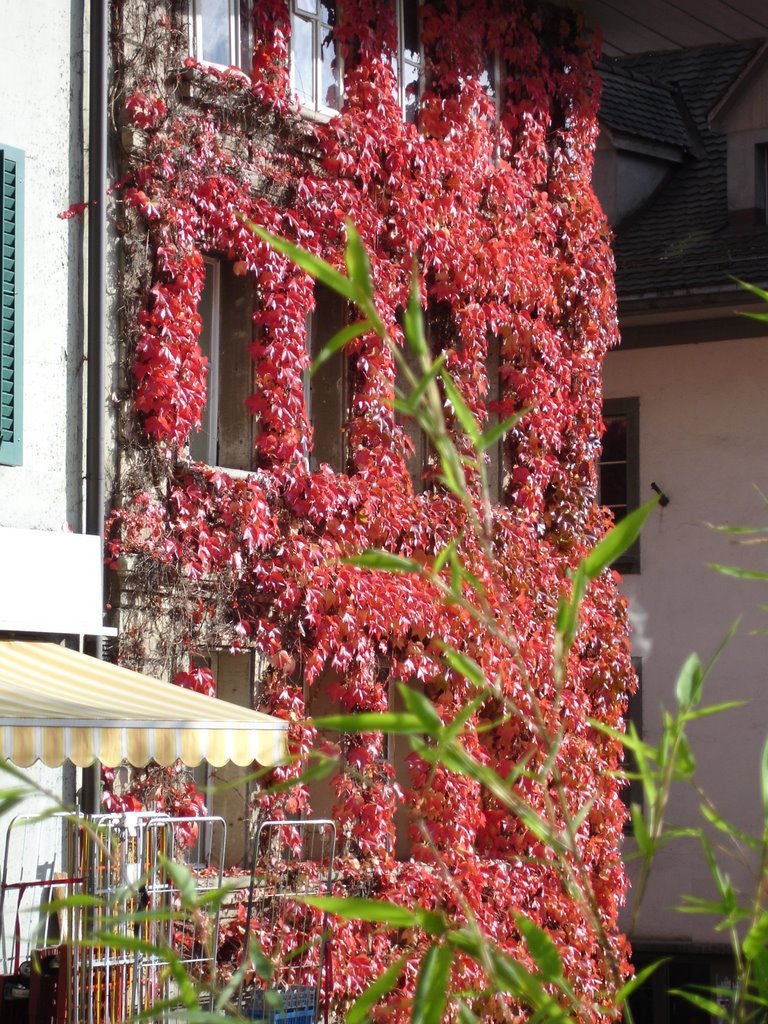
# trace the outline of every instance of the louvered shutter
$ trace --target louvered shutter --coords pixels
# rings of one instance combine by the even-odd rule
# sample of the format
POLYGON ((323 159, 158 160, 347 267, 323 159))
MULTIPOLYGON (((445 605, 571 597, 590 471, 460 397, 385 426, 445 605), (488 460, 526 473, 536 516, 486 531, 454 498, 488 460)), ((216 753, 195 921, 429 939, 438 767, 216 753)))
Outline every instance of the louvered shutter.
POLYGON ((23 213, 23 183, 24 163, 23 152, 0 145, 0 428, 0 465, 20 465, 22 457, 22 293, 23 213))

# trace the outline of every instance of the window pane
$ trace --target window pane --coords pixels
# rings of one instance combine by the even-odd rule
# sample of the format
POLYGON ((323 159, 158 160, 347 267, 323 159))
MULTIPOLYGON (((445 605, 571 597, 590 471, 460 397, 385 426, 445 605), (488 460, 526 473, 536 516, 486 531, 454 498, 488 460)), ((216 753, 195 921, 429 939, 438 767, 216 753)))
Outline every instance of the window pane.
POLYGON ((316 15, 318 11, 317 0, 295 0, 294 4, 295 10, 309 14, 316 15))
POLYGON ((294 16, 292 30, 292 50, 294 77, 294 86, 301 99, 309 105, 314 106, 315 100, 315 93, 313 75, 313 24, 304 19, 294 16))
POLYGON ((403 0, 402 6, 403 14, 403 27, 402 25, 404 55, 406 59, 416 63, 420 63, 418 8, 418 0, 403 0))
POLYGON ((627 502, 626 483, 626 466, 622 463, 612 465, 600 465, 600 499, 603 505, 614 506, 621 505, 626 506, 627 502))
POLYGON ((403 80, 405 101, 404 106, 405 120, 410 123, 415 123, 417 119, 419 95, 419 67, 408 63, 404 63, 403 72, 403 80))
POLYGON ((216 267, 206 262, 206 270, 204 286, 198 310, 202 320, 202 326, 198 341, 202 354, 206 357, 208 370, 206 380, 207 394, 206 403, 202 412, 202 423, 200 431, 191 431, 189 445, 191 458, 203 462, 212 462, 215 450, 211 439, 212 427, 212 402, 208 400, 213 390, 213 379, 214 369, 212 357, 216 347, 214 339, 215 323, 216 278, 217 277, 216 267))
POLYGON ((201 51, 197 57, 209 62, 222 65, 229 65, 231 61, 230 38, 230 0, 198 0, 198 10, 200 15, 201 37, 201 51))
POLYGON ((608 462, 625 461, 627 457, 627 419, 624 415, 615 417, 605 417, 604 420, 606 429, 602 441, 602 449, 601 462, 608 462))
POLYGON ((322 29, 321 56, 321 100, 324 105, 333 109, 338 109, 339 105, 338 88, 338 79, 336 53, 336 47, 331 28, 323 25, 322 29))
POLYGON ((336 5, 335 0, 321 0, 321 16, 322 20, 326 25, 333 26, 336 24, 336 5))
POLYGON ((239 0, 239 14, 240 48, 239 65, 243 71, 250 75, 252 70, 251 16, 251 0, 239 0))

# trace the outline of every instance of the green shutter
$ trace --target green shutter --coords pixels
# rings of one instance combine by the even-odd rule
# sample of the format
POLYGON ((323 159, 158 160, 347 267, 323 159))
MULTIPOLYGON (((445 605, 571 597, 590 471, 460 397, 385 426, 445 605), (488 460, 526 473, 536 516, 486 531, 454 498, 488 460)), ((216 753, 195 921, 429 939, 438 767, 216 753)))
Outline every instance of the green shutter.
POLYGON ((23 186, 24 158, 22 152, 0 144, 0 465, 20 465, 22 460, 22 327, 23 210, 23 186))

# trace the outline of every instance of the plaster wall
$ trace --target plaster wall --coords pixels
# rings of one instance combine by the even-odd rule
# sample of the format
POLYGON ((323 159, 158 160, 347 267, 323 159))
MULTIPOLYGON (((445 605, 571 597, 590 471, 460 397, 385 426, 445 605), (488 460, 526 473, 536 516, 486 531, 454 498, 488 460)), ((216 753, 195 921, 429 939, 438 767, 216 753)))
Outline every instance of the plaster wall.
POLYGON ((55 530, 68 522, 76 532, 81 529, 83 328, 82 293, 82 224, 56 216, 84 197, 83 166, 83 0, 52 4, 25 4, 12 0, 0 0, 0 142, 25 151, 24 272, 24 324, 23 465, 16 467, 0 466, 0 525, 55 530))
MULTIPOLYGON (((23 291, 24 330, 23 459, 21 467, 0 466, 0 526, 58 531, 67 522, 76 532, 82 529, 82 384, 83 380, 82 227, 77 221, 60 220, 56 215, 84 197, 83 162, 83 0, 28 5, 14 0, 0 0, 0 143, 25 151, 24 268, 23 291)), ((51 823, 23 832, 17 829, 10 850, 8 879, 41 877, 45 870, 61 872, 63 865, 62 827, 51 823)), ((23 803, 24 814, 39 813, 53 802, 73 802, 75 773, 36 765, 24 774, 31 784, 42 790, 23 803)), ((0 816, 0 844, 5 844, 7 823, 20 806, 0 816)), ((13 925, 15 906, 5 906, 6 936, 13 925)), ((35 928, 34 915, 22 915, 22 933, 35 928)), ((19 782, 0 771, 0 791, 19 782)))
MULTIPOLYGON (((706 664, 734 619, 743 616, 736 638, 727 647, 704 686, 705 704, 742 698, 747 706, 691 724, 690 734, 698 765, 698 780, 725 817, 743 830, 761 831, 760 754, 768 732, 768 636, 751 635, 751 630, 768 628, 768 620, 759 605, 768 599, 766 584, 723 577, 707 567, 712 561, 766 570, 766 545, 737 546, 732 538, 711 529, 707 523, 765 526, 768 513, 756 487, 768 492, 764 443, 768 430, 768 412, 763 387, 768 375, 768 338, 618 351, 607 356, 603 391, 607 398, 640 397, 640 499, 652 498, 651 481, 655 481, 671 499, 668 506, 653 513, 641 539, 641 574, 624 577, 623 589, 630 602, 634 653, 642 658, 644 736, 652 743, 659 741, 662 706, 673 707, 675 677, 688 654, 696 650, 706 664)), ((696 841, 687 839, 671 845, 658 859, 643 906, 637 937, 722 943, 723 935, 712 931, 713 918, 675 913, 684 893, 714 899, 710 877, 696 841)), ((671 824, 699 824, 697 795, 681 784, 677 786, 670 810, 671 824)), ((748 873, 729 860, 725 866, 735 880, 751 885, 748 873)))

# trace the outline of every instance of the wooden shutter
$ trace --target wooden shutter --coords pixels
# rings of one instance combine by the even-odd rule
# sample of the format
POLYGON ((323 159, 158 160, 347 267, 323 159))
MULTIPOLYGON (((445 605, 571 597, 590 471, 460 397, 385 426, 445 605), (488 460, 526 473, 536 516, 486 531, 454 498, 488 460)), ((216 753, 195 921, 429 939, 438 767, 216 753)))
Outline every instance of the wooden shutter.
POLYGON ((20 465, 22 456, 22 293, 23 213, 23 155, 20 151, 0 145, 0 425, 0 465, 20 465))

